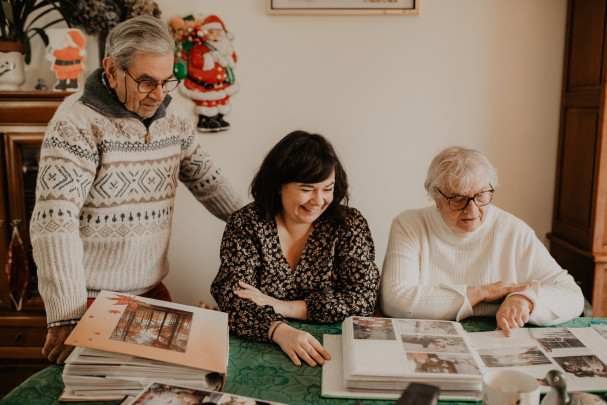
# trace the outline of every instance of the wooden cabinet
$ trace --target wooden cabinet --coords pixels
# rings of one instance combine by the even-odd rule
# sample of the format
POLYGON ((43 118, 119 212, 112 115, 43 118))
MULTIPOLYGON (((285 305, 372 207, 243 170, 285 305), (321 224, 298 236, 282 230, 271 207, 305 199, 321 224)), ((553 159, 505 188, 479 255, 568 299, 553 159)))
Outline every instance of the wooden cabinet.
POLYGON ((43 303, 37 288, 36 266, 32 258, 29 236, 29 218, 33 210, 39 151, 47 124, 58 106, 69 93, 61 92, 0 92, 0 140, 2 147, 0 158, 0 220, 2 224, 0 228, 0 264, 4 270, 7 258, 7 250, 12 230, 10 223, 14 220, 20 220, 19 231, 26 248, 30 275, 22 309, 18 312, 10 301, 8 280, 3 270, 0 274, 0 397, 37 371, 49 365, 48 361, 43 357, 41 351, 46 335, 46 320, 43 303))
POLYGON ((570 0, 568 4, 567 30, 562 94, 555 194, 552 231, 548 236, 551 243, 551 253, 561 265, 571 273, 580 284, 585 296, 593 304, 594 316, 607 317, 607 125, 606 119, 607 37, 607 0, 570 0))

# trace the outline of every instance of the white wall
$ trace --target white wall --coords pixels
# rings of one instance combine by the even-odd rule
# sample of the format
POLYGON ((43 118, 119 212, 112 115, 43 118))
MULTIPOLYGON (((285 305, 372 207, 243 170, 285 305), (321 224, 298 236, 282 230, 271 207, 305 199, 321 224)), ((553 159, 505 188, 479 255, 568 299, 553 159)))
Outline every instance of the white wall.
MULTIPOLYGON (((164 20, 191 13, 217 14, 235 35, 233 44, 240 59, 235 74, 242 88, 232 99, 233 110, 227 117, 233 128, 225 133, 199 136, 207 150, 214 156, 239 192, 248 197, 248 184, 266 152, 283 136, 297 128, 327 135, 341 155, 351 183, 351 205, 361 210, 370 224, 376 245, 376 262, 382 267, 391 219, 402 210, 429 204, 422 186, 431 157, 447 145, 458 144, 482 150, 499 170, 500 184, 495 203, 528 222, 544 242, 551 225, 566 14, 566 0, 421 0, 418 16, 268 16, 265 10, 265 0, 157 0, 164 20)), ((200 300, 213 304, 208 288, 219 266, 219 246, 224 224, 203 210, 183 186, 178 192, 170 253, 171 273, 166 281, 176 301, 197 306, 200 300)), ((192 101, 179 97, 195 120, 192 101)), ((92 38, 89 63, 98 62, 92 38)))

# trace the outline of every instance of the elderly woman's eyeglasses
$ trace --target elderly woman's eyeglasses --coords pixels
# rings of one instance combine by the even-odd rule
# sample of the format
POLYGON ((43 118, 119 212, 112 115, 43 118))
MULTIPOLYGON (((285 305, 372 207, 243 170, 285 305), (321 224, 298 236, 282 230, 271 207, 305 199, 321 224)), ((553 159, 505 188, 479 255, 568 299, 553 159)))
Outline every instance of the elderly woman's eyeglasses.
POLYGON ((142 93, 150 93, 156 90, 159 85, 164 93, 168 93, 176 89, 181 80, 177 79, 171 79, 165 80, 159 83, 155 80, 151 79, 147 79, 139 80, 135 79, 126 68, 123 68, 123 72, 126 72, 131 79, 137 83, 137 90, 142 93))
POLYGON ((491 189, 477 193, 472 197, 458 195, 454 195, 448 198, 440 189, 436 188, 436 189, 447 201, 451 210, 456 211, 465 210, 469 203, 472 201, 479 207, 485 206, 491 203, 494 191, 493 187, 490 185, 491 189))

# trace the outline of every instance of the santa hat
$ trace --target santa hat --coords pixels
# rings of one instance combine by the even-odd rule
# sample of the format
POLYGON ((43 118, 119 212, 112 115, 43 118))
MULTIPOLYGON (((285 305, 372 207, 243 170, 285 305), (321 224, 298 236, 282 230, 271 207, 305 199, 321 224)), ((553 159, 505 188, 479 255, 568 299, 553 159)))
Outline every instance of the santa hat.
POLYGON ((204 19, 201 25, 205 29, 209 29, 213 28, 222 30, 225 34, 228 39, 232 40, 234 37, 233 33, 227 31, 224 24, 220 18, 215 15, 210 15, 204 19))
POLYGON ((80 49, 84 49, 86 41, 84 37, 80 31, 76 30, 69 30, 67 33, 67 37, 71 45, 80 49))

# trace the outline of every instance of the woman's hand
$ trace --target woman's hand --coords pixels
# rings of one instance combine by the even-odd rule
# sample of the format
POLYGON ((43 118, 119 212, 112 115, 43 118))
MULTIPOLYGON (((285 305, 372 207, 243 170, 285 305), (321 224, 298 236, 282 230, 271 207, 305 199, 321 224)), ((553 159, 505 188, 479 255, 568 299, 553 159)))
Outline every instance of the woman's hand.
POLYGON ((531 300, 524 296, 520 295, 514 295, 507 298, 500 306, 496 315, 497 325, 497 330, 503 330, 507 337, 511 335, 511 328, 523 327, 528 320, 534 306, 531 300))
POLYGON ((313 368, 319 364, 324 366, 325 360, 332 359, 330 355, 318 341, 312 335, 307 332, 296 329, 285 323, 278 323, 272 333, 272 340, 278 344, 281 348, 293 362, 297 366, 301 365, 300 359, 304 361, 313 368))
POLYGON ((238 282, 240 289, 233 291, 238 297, 249 300, 255 303, 260 306, 271 305, 278 313, 277 306, 279 307, 282 301, 269 296, 263 293, 258 289, 242 281, 238 282))
POLYGON ((494 283, 480 286, 468 286, 466 290, 466 295, 472 306, 474 306, 480 302, 492 302, 497 301, 511 293, 523 291, 530 286, 527 284, 508 283, 501 281, 499 281, 494 283))
POLYGON ((275 312, 284 316, 284 317, 302 320, 307 320, 307 306, 305 302, 301 300, 297 301, 284 301, 274 298, 263 293, 258 289, 242 281, 239 281, 239 285, 240 289, 233 291, 240 298, 249 300, 260 306, 269 305, 273 307, 275 312))

